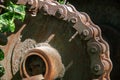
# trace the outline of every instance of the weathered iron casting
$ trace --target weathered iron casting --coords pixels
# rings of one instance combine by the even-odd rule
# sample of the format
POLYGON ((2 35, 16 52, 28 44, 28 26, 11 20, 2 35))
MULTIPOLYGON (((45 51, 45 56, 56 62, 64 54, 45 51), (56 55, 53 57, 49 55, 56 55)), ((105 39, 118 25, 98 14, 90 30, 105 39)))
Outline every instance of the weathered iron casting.
MULTIPOLYGON (((20 67, 21 76, 24 77, 30 78, 30 76, 38 75, 41 74, 45 76, 44 77, 42 79, 44 79, 44 78, 45 77, 45 79, 48 79, 52 80, 61 77, 59 78, 63 77, 65 71, 64 66, 62 63, 61 58, 61 57, 58 52, 58 51, 51 47, 49 44, 45 43, 40 43, 39 47, 33 48, 35 49, 28 50, 28 52, 26 54, 25 58, 22 59, 25 61, 21 61, 24 63, 21 63, 20 67), (31 72, 32 70, 32 74, 31 72)), ((37 79, 37 80, 41 80, 40 78, 42 77, 41 76, 36 77, 40 79, 37 79)))
POLYGON ((56 1, 44 0, 18 0, 17 4, 22 4, 27 6, 26 11, 27 14, 24 23, 17 21, 15 22, 17 27, 16 31, 14 34, 10 34, 8 37, 8 41, 6 45, 4 46, 0 46, 0 48, 4 51, 5 55, 5 59, 0 62, 4 67, 6 72, 1 78, 1 80, 43 80, 41 79, 48 80, 55 80, 53 79, 60 80, 58 79, 67 80, 100 80, 110 80, 110 72, 112 68, 112 64, 110 58, 109 47, 107 43, 103 39, 101 36, 101 31, 99 27, 97 25, 93 24, 89 17, 86 13, 80 12, 79 12, 70 4, 64 5, 66 4, 60 4, 56 1))

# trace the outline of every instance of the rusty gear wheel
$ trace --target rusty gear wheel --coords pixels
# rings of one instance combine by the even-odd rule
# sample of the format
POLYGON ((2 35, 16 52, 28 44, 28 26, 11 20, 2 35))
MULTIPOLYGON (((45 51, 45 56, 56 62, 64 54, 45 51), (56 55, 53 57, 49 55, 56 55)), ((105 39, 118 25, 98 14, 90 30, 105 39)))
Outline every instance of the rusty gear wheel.
POLYGON ((11 34, 8 38, 8 44, 2 47, 1 47, 5 53, 6 58, 0 63, 4 65, 7 72, 1 79, 10 80, 10 79, 14 80, 18 79, 29 80, 44 78, 46 80, 51 80, 59 78, 61 78, 64 80, 91 80, 95 79, 102 80, 110 80, 110 79, 109 75, 112 68, 112 64, 110 59, 109 48, 108 44, 104 41, 101 35, 101 31, 99 27, 97 25, 93 24, 88 15, 85 13, 78 12, 71 4, 63 5, 65 4, 62 5, 55 1, 35 0, 30 0, 22 1, 24 0, 20 0, 16 3, 26 5, 27 7, 27 11, 26 9, 27 14, 24 23, 22 23, 18 21, 16 21, 17 29, 15 34, 11 34), (47 44, 47 51, 45 45, 41 45, 42 43, 46 43, 50 45, 48 46, 47 44), (33 69, 35 68, 33 67, 38 66, 38 68, 33 69), (38 73, 35 71, 38 70, 38 73), (28 4, 31 6, 27 6, 28 4))

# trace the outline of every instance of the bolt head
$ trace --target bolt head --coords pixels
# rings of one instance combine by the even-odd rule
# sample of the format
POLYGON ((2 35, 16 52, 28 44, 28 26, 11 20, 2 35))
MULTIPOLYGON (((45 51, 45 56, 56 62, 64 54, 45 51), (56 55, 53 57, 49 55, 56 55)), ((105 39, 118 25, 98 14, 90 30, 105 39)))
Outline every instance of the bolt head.
POLYGON ((95 64, 93 68, 94 71, 97 72, 101 70, 101 66, 99 64, 95 64))
POLYGON ((95 47, 91 47, 90 49, 90 53, 96 53, 97 52, 97 48, 95 47))
POLYGON ((85 29, 84 31, 83 29, 83 34, 84 36, 88 36, 89 35, 89 31, 85 29))

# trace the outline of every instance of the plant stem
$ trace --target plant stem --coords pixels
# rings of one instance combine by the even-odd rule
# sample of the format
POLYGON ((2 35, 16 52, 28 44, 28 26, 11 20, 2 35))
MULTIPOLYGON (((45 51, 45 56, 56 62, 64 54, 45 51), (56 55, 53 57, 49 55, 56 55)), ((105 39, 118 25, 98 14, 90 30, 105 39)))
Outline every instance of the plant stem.
MULTIPOLYGON (((9 10, 10 9, 7 9, 4 5, 0 5, 1 8, 9 10)), ((16 13, 21 14, 20 12, 13 11, 16 13)))
POLYGON ((3 5, 0 5, 1 8, 5 9, 7 8, 3 5))

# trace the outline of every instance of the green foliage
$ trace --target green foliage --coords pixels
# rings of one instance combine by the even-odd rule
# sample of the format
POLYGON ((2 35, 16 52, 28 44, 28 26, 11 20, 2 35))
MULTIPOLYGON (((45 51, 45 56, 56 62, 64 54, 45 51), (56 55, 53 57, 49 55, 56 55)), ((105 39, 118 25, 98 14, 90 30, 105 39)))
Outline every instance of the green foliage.
POLYGON ((5 74, 5 70, 3 66, 0 64, 0 77, 1 77, 5 74))
POLYGON ((15 31, 15 27, 14 20, 17 19, 18 19, 23 21, 25 17, 25 6, 23 5, 18 5, 14 4, 11 2, 6 6, 8 7, 3 8, 7 11, 6 12, 0 15, 0 32, 14 32, 15 31))
POLYGON ((4 59, 4 53, 0 48, 0 61, 4 59))
POLYGON ((59 0, 57 1, 61 4, 64 4, 64 0, 59 0))

